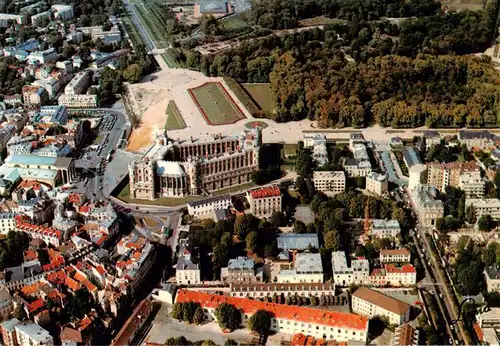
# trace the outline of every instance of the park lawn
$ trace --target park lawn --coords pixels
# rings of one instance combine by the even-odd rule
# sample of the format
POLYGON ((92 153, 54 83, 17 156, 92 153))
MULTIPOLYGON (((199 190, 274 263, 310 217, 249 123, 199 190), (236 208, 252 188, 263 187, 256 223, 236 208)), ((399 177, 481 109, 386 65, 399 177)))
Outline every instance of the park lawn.
POLYGON ((167 130, 178 130, 186 128, 186 125, 175 103, 175 101, 171 100, 169 102, 166 110, 167 118, 165 126, 166 131, 167 130))
POLYGON ((144 217, 143 219, 145 223, 148 227, 155 227, 159 225, 158 221, 156 219, 149 217, 144 217))
POLYGON ((241 103, 247 109, 249 113, 253 115, 257 113, 260 109, 246 91, 234 78, 224 77, 224 80, 227 85, 233 92, 237 98, 241 103))
POLYGON ((239 109, 230 96, 226 94, 227 92, 220 83, 213 82, 209 82, 197 87, 189 90, 190 94, 208 123, 212 125, 230 124, 246 117, 244 115, 239 109))
POLYGON ((238 16, 234 15, 223 21, 222 22, 225 29, 229 30, 233 30, 237 31, 245 29, 250 25, 244 20, 238 16))
POLYGON ((260 109, 266 113, 273 113, 275 108, 273 100, 273 95, 271 89, 270 83, 246 83, 242 85, 243 87, 256 103, 259 105, 260 109))
POLYGON ((199 196, 191 196, 180 198, 161 198, 154 200, 132 199, 130 196, 130 189, 128 183, 119 193, 117 197, 119 199, 125 203, 133 204, 146 205, 159 206, 174 207, 185 204, 192 201, 199 199, 199 196))

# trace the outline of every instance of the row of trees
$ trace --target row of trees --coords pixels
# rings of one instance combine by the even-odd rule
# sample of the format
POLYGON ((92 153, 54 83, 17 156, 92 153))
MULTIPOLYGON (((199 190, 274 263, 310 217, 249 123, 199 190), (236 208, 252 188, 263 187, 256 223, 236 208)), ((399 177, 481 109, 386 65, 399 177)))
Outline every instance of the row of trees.
POLYGON ((347 1, 335 0, 310 0, 306 1, 298 0, 258 0, 253 2, 250 14, 250 19, 254 23, 266 28, 275 29, 288 29, 297 27, 301 19, 311 18, 317 16, 326 16, 332 18, 338 18, 350 21, 371 20, 375 20, 384 17, 417 17, 433 15, 439 10, 440 6, 439 2, 432 0, 421 0, 408 2, 400 0, 381 1, 379 0, 351 0, 347 1))

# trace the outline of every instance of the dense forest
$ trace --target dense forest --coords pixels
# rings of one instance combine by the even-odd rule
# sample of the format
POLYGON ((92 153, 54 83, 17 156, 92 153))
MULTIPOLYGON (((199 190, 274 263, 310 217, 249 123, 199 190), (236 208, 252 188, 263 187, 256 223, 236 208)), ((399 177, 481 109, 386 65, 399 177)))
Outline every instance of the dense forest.
POLYGON ((300 19, 310 18, 323 15, 330 18, 337 18, 351 21, 370 20, 375 20, 384 17, 420 17, 434 15, 440 8, 440 3, 434 0, 416 0, 410 1, 394 0, 307 0, 254 0, 252 6, 250 16, 251 20, 256 24, 265 28, 274 29, 288 29, 297 27, 300 19))

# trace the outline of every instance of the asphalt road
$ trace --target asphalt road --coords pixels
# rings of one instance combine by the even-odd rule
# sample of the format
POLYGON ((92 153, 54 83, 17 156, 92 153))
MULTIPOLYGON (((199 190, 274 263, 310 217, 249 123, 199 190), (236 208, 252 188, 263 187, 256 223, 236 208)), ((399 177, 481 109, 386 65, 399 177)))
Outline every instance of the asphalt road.
POLYGON ((131 4, 130 4, 128 0, 124 0, 123 3, 127 11, 127 12, 131 14, 131 17, 143 40, 145 44, 148 51, 151 51, 156 49, 154 42, 149 35, 149 34, 146 29, 143 25, 136 11, 135 7, 131 4))

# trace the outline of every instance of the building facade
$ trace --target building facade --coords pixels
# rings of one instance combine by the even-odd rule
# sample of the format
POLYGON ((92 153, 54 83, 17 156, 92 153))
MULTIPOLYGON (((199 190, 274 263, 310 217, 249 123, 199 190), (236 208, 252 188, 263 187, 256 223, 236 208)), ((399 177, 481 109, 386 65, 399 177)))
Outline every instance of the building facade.
POLYGON ((185 247, 178 258, 176 266, 176 283, 180 285, 196 285, 201 283, 200 274, 200 270, 199 265, 194 263, 191 258, 191 252, 185 247))
POLYGON ((316 191, 321 192, 329 196, 333 196, 340 193, 344 192, 346 184, 346 179, 344 171, 313 171, 313 180, 316 191))
POLYGON ((332 264, 333 280, 336 285, 345 287, 354 284, 365 284, 368 282, 369 270, 369 264, 368 260, 364 259, 360 259, 352 260, 349 266, 347 259, 345 252, 341 251, 332 252, 332 264))
POLYGON ((366 287, 359 287, 352 295, 352 311, 357 314, 372 318, 376 316, 384 316, 388 318, 390 323, 393 324, 400 325, 409 321, 410 317, 411 307, 409 304, 403 302, 366 287))
POLYGON ((384 249, 380 250, 380 256, 379 258, 381 263, 409 263, 411 258, 411 254, 409 250, 407 249, 384 249))
POLYGON ((500 199, 496 198, 482 198, 484 199, 466 198, 466 208, 473 206, 477 219, 484 215, 489 215, 495 220, 500 220, 500 199))
POLYGON ((282 211, 282 195, 278 185, 273 185, 271 186, 258 188, 247 191, 247 199, 250 205, 251 213, 260 218, 265 217, 270 217, 274 212, 278 212, 282 211))
POLYGON ((366 177, 366 189, 367 191, 375 194, 381 196, 387 194, 388 190, 388 179, 386 175, 385 174, 381 174, 374 172, 370 172, 366 177))
POLYGON ((272 314, 271 325, 271 331, 284 333, 292 335, 299 333, 303 333, 318 338, 322 338, 326 340, 367 342, 368 329, 368 318, 348 313, 344 313, 298 306, 290 306, 263 302, 241 298, 223 296, 185 290, 181 290, 177 292, 176 303, 191 302, 199 303, 204 310, 206 320, 215 321, 215 310, 218 305, 225 303, 234 305, 242 314, 242 323, 245 327, 249 318, 257 311, 261 309, 268 311, 272 314))
POLYGON ((195 201, 189 202, 187 204, 188 213, 193 216, 197 218, 212 218, 216 210, 228 210, 231 206, 231 195, 221 195, 219 196, 215 196, 195 201))
POLYGON ((320 254, 306 253, 299 253, 295 256, 294 269, 289 269, 281 270, 277 276, 276 279, 278 283, 323 283, 324 279, 324 275, 322 262, 320 254))
POLYGON ((485 187, 486 183, 482 180, 480 171, 475 171, 471 172, 467 172, 459 176, 459 186, 464 192, 467 198, 483 198, 484 196, 485 187))
POLYGON ((427 163, 427 184, 435 187, 444 193, 447 186, 460 187, 460 176, 466 173, 475 174, 475 176, 480 173, 480 168, 475 161, 468 162, 435 163, 427 163))
POLYGON ((417 185, 411 192, 414 201, 417 207, 420 211, 423 217, 423 221, 425 226, 430 227, 435 227, 437 219, 444 217, 444 207, 442 201, 436 199, 437 193, 436 188, 432 186, 426 185, 417 185))
POLYGON ((253 259, 246 257, 238 257, 235 259, 230 259, 228 263, 228 267, 221 270, 221 276, 223 281, 230 284, 245 283, 250 283, 263 282, 263 270, 256 271, 255 267, 255 263, 253 259))
POLYGON ((130 192, 132 198, 145 199, 151 200, 160 197, 183 197, 189 195, 197 195, 203 193, 209 193, 221 189, 242 184, 250 181, 252 173, 259 169, 259 163, 258 156, 261 143, 261 129, 245 130, 241 136, 219 137, 210 142, 190 141, 182 143, 170 142, 165 135, 158 136, 156 144, 143 159, 134 162, 129 166, 130 192))
POLYGON ((371 226, 370 230, 371 232, 371 236, 377 238, 395 238, 401 233, 401 229, 398 220, 389 220, 375 219, 371 221, 371 226))
POLYGON ((326 295, 335 295, 335 285, 332 283, 261 283, 239 284, 231 284, 230 296, 234 297, 253 298, 258 298, 278 296, 283 294, 285 297, 297 295, 303 297, 308 297, 326 295))

